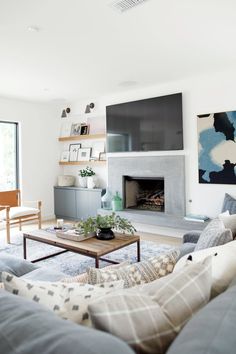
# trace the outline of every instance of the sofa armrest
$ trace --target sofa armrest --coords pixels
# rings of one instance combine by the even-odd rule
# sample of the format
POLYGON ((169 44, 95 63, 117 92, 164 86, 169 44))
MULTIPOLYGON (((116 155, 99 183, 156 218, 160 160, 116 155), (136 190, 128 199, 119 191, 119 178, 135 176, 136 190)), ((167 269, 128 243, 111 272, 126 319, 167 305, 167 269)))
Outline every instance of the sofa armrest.
POLYGON ((183 235, 183 243, 194 243, 196 244, 199 238, 202 231, 197 230, 193 230, 191 231, 190 231, 183 235))

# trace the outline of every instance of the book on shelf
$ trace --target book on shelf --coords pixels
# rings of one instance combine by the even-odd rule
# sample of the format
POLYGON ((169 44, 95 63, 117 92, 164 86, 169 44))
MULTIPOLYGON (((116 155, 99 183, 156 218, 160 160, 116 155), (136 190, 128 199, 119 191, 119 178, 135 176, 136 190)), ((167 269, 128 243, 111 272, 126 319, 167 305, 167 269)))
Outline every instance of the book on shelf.
POLYGON ((199 222, 204 222, 210 219, 208 218, 210 217, 203 215, 192 214, 188 214, 183 218, 188 221, 199 222))

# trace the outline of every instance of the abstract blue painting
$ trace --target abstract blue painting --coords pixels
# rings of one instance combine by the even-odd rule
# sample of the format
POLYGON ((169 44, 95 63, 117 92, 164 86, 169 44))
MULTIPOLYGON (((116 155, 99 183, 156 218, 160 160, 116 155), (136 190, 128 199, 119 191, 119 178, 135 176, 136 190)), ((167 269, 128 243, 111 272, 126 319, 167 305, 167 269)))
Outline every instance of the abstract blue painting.
POLYGON ((198 125, 199 149, 199 183, 230 184, 236 184, 236 111, 225 112, 197 115, 198 125))

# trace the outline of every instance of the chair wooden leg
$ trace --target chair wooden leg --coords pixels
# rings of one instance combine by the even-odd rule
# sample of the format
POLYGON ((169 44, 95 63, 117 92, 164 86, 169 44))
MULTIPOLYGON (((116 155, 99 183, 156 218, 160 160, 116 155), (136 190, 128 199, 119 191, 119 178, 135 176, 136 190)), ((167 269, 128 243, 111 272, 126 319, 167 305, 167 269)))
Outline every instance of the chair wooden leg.
POLYGON ((7 208, 6 211, 6 237, 7 243, 10 243, 10 227, 9 212, 10 208, 7 208))
POLYGON ((22 226, 21 219, 19 221, 19 231, 23 230, 22 229, 22 226))
POLYGON ((41 208, 42 202, 40 201, 38 201, 38 207, 39 211, 38 218, 38 227, 40 230, 42 225, 41 214, 41 208))

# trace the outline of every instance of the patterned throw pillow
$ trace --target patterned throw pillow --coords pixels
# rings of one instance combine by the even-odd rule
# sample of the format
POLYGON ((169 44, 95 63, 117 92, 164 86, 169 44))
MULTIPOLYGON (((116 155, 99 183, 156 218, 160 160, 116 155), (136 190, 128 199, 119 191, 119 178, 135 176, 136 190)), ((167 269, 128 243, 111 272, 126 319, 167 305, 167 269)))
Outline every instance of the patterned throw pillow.
POLYGON ((211 256, 201 264, 197 263, 184 268, 179 273, 174 273, 150 283, 130 289, 122 290, 99 299, 88 306, 92 322, 95 328, 108 332, 119 337, 132 346, 137 353, 165 353, 168 347, 186 323, 198 309, 205 305, 209 300, 211 285, 211 256))
POLYGON ((5 290, 13 294, 27 298, 47 307, 49 309, 53 311, 62 318, 71 320, 71 321, 85 325, 90 325, 90 320, 87 309, 88 305, 90 302, 111 292, 118 289, 123 289, 124 282, 122 281, 104 284, 100 284, 100 286, 93 286, 86 284, 65 284, 58 282, 51 282, 29 281, 18 278, 8 273, 4 272, 3 271, 2 276, 5 290))
POLYGON ((233 240, 232 234, 231 230, 227 229, 225 229, 224 222, 217 218, 211 221, 208 225, 202 232, 196 245, 195 250, 195 251, 212 247, 222 245, 233 240))
POLYGON ((225 195, 223 203, 222 212, 224 212, 228 210, 230 214, 236 214, 236 199, 228 194, 229 193, 225 193, 225 195))
POLYGON ((100 269, 90 268, 88 271, 88 284, 96 284, 120 280, 124 280, 124 287, 127 288, 137 285, 150 282, 155 280, 172 272, 173 270, 179 255, 180 251, 176 249, 174 250, 156 257, 149 258, 149 260, 133 264, 123 267, 119 269, 111 269, 107 270, 103 268, 104 269, 100 269))
MULTIPOLYGON (((61 282, 70 283, 77 282, 84 283, 88 283, 88 275, 87 273, 83 273, 73 277, 67 277, 60 280, 61 282)), ((107 266, 103 269, 109 270, 107 269, 118 269, 130 264, 130 262, 129 261, 125 261, 118 264, 113 264, 109 266, 107 266)))

